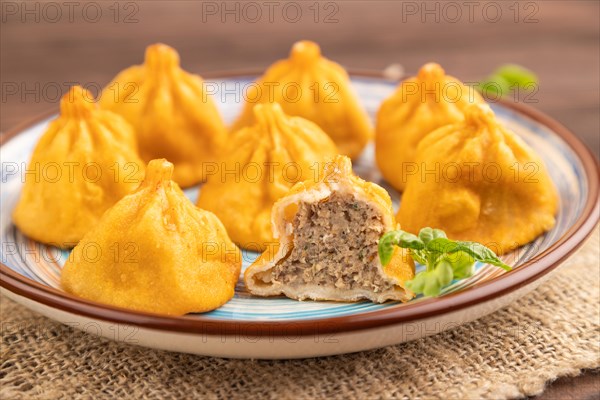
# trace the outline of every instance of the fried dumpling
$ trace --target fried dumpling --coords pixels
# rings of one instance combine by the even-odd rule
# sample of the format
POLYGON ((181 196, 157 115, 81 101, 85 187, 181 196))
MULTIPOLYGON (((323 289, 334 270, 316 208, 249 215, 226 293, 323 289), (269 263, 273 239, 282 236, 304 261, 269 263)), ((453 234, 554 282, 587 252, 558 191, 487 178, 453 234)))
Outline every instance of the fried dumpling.
POLYGON ((179 55, 174 49, 163 44, 155 44, 146 48, 145 63, 125 69, 103 90, 100 102, 101 106, 122 115, 132 124, 138 137, 140 155, 145 162, 163 157, 175 164, 174 179, 180 186, 187 187, 204 180, 204 163, 213 162, 226 138, 226 128, 211 97, 206 91, 201 77, 189 73, 180 68, 179 55))
POLYGON ((96 227, 88 233, 74 249, 62 271, 61 284, 66 291, 86 299, 116 306, 140 311, 172 315, 181 315, 192 312, 205 312, 218 308, 233 297, 241 266, 241 253, 228 237, 225 228, 214 214, 197 208, 189 201, 176 183, 172 181, 173 165, 162 158, 148 163, 146 177, 136 191, 124 198, 108 210, 96 227))
POLYGON ((258 251, 264 250, 268 243, 273 241, 270 223, 271 209, 276 200, 280 198, 297 182, 308 179, 314 175, 323 161, 336 155, 337 151, 335 144, 316 124, 302 118, 286 116, 277 103, 257 104, 254 109, 256 123, 252 126, 244 128, 232 134, 228 143, 222 160, 201 188, 198 203, 199 207, 214 212, 221 220, 227 229, 232 239, 242 247, 258 251))
POLYGON ((232 127, 232 132, 254 123, 253 107, 256 103, 279 102, 286 113, 293 116, 299 116, 314 122, 330 136, 336 144, 341 154, 354 158, 358 156, 366 144, 373 137, 373 130, 367 114, 353 90, 347 72, 340 65, 323 57, 317 44, 310 41, 299 41, 293 45, 289 58, 277 62, 270 66, 262 77, 257 81, 257 85, 249 88, 246 98, 248 99, 240 116, 232 127))
POLYGON ((247 289, 254 295, 269 296, 283 294, 291 298, 301 300, 306 299, 344 301, 356 301, 365 298, 377 303, 392 300, 408 301, 414 295, 404 287, 404 283, 414 277, 414 264, 401 249, 397 248, 390 263, 383 268, 378 257, 378 241, 384 233, 398 228, 388 193, 376 184, 364 181, 353 174, 350 159, 338 155, 333 161, 324 165, 317 181, 311 180, 296 184, 287 195, 277 201, 272 210, 273 235, 279 240, 277 244, 263 253, 245 272, 244 278, 247 289))
POLYGON ((120 116, 112 112, 99 109, 92 95, 79 86, 73 86, 61 100, 59 117, 52 121, 36 145, 29 163, 22 192, 13 214, 13 222, 24 234, 38 241, 63 248, 73 247, 98 221, 104 212, 136 187, 141 181, 144 166, 138 156, 135 135, 131 126, 120 116))
POLYGON ((554 226, 558 203, 557 191, 540 157, 518 136, 501 125, 488 105, 470 105, 466 110, 464 121, 440 128, 424 138, 418 146, 416 161, 424 173, 409 177, 397 217, 404 230, 414 233, 425 227, 432 226, 444 230, 450 239, 477 241, 492 249, 498 254, 505 253, 532 240, 554 226))
POLYGON ((417 145, 428 134, 439 127, 464 120, 464 108, 471 104, 484 102, 480 95, 472 88, 466 86, 456 78, 445 74, 445 71, 436 63, 427 63, 420 69, 418 75, 402 82, 394 93, 382 103, 377 116, 375 143, 376 158, 377 164, 384 178, 396 189, 402 191, 406 184, 407 177, 415 172, 418 167, 414 162, 417 145))

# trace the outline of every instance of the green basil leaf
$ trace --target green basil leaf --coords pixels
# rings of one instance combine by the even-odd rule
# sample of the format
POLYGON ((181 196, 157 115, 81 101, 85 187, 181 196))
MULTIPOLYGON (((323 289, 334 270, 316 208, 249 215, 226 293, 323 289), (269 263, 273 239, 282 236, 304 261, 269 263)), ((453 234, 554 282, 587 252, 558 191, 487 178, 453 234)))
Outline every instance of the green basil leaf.
POLYGON ((389 232, 382 236, 379 242, 378 251, 382 265, 386 265, 390 262, 395 246, 409 249, 409 253, 414 260, 426 266, 426 270, 419 273, 410 281, 406 282, 406 287, 417 294, 421 293, 427 296, 436 296, 440 294, 444 287, 451 283, 453 279, 464 279, 473 276, 475 261, 480 261, 509 270, 511 266, 505 265, 493 251, 480 243, 467 241, 455 241, 447 238, 446 234, 438 229, 425 228, 420 231, 418 236, 400 230, 389 232))
POLYGON ((441 292, 442 288, 452 282, 453 276, 452 266, 446 261, 442 260, 435 268, 429 271, 424 271, 417 274, 414 279, 405 283, 407 288, 417 294, 423 293, 426 296, 432 296, 430 297, 438 296, 441 292))
POLYGON ((456 242, 459 247, 459 250, 467 253, 479 261, 499 267, 504 269, 510 271, 512 268, 504 263, 492 250, 485 246, 477 242, 462 241, 460 242, 456 242))
POLYGON ((514 90, 518 88, 528 90, 534 89, 539 81, 538 76, 530 70, 522 66, 514 64, 506 64, 499 67, 489 76, 478 84, 478 90, 485 96, 498 95, 505 96, 509 94, 514 90))
POLYGON ((446 261, 442 259, 438 264, 433 271, 433 274, 437 282, 430 281, 425 285, 424 289, 423 294, 427 296, 436 296, 440 293, 442 288, 448 285, 452 282, 453 278, 453 272, 452 265, 446 261))
POLYGON ((427 243, 426 250, 430 252, 441 253, 449 253, 454 251, 457 247, 457 242, 444 237, 440 237, 434 239, 427 243))
POLYGON ((411 249, 420 250, 424 248, 424 244, 417 236, 401 230, 397 230, 388 232, 381 237, 379 241, 378 250, 379 257, 382 265, 387 265, 390 261, 394 250, 394 246, 411 249))
POLYGON ((500 267, 506 270, 511 270, 511 267, 503 263, 499 258, 492 250, 481 244, 476 242, 460 241, 454 241, 444 238, 437 238, 429 242, 426 247, 427 251, 436 253, 449 254, 461 251, 466 253, 473 257, 476 260, 500 267))
POLYGON ((446 235, 444 231, 437 229, 433 229, 429 227, 427 227, 420 230, 419 235, 418 235, 422 242, 426 245, 432 240, 438 238, 446 238, 446 235))
POLYGON ((454 279, 458 280, 467 278, 472 276, 474 272, 475 259, 467 253, 462 251, 458 251, 451 254, 444 255, 444 259, 451 264, 453 269, 454 279))
POLYGON ((423 250, 421 250, 409 249, 409 253, 412 258, 417 262, 423 265, 427 265, 427 256, 423 250))
POLYGON ((517 86, 524 89, 531 88, 531 86, 537 84, 539 80, 537 75, 530 70, 522 66, 514 64, 505 64, 496 69, 491 76, 495 78, 500 78, 508 82, 510 86, 517 86))
POLYGON ((479 90, 484 96, 497 95, 505 96, 511 93, 511 84, 503 78, 499 76, 492 76, 479 84, 479 90))
POLYGON ((431 272, 427 271, 423 271, 415 275, 413 279, 405 282, 405 287, 410 290, 415 294, 419 294, 423 293, 423 289, 428 279, 431 272))

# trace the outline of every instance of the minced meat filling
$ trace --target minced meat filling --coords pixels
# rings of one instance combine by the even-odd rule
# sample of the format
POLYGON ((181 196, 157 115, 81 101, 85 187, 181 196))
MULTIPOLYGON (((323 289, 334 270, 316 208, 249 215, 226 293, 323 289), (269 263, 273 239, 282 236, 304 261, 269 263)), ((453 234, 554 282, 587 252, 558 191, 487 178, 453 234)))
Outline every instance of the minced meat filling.
POLYGON ((383 232, 383 225, 380 214, 367 203, 357 200, 353 195, 334 193, 328 199, 317 203, 301 203, 293 222, 294 230, 293 249, 273 270, 269 280, 288 285, 315 284, 345 289, 356 289, 361 288, 379 292, 388 290, 394 285, 387 282, 377 269, 377 243, 383 232))

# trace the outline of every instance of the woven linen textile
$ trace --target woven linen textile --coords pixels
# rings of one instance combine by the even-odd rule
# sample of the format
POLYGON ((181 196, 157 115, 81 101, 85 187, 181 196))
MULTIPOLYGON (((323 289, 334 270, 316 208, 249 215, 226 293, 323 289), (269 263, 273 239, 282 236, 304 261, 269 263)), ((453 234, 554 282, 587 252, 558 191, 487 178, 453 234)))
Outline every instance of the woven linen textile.
POLYGON ((589 242, 549 280, 535 291, 512 305, 480 320, 438 335, 395 346, 354 354, 313 359, 281 361, 230 360, 159 351, 121 344, 81 333, 33 313, 5 297, 1 299, 2 330, 0 399, 21 398, 217 398, 279 399, 294 398, 451 398, 464 399, 487 398, 513 398, 542 393, 546 383, 562 376, 579 374, 582 369, 600 367, 600 281, 598 228, 589 242))

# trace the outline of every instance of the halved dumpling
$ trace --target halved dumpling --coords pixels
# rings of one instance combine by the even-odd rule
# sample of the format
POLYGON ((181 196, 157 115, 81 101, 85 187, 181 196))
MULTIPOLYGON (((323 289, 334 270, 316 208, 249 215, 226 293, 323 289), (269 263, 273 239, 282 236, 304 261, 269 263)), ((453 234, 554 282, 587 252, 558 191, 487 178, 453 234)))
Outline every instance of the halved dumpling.
POLYGON ((353 174, 348 157, 338 156, 323 166, 319 179, 299 183, 292 188, 289 193, 274 205, 272 213, 273 236, 279 240, 278 244, 265 252, 246 270, 244 278, 248 290, 254 295, 267 296, 283 294, 291 298, 300 300, 309 299, 318 300, 355 301, 366 299, 376 302, 391 300, 407 301, 414 295, 404 287, 404 282, 414 277, 414 264, 404 252, 398 249, 390 263, 384 267, 380 263, 377 251, 379 238, 388 231, 397 229, 390 198, 386 191, 374 183, 366 182, 353 174))

